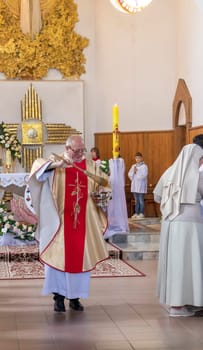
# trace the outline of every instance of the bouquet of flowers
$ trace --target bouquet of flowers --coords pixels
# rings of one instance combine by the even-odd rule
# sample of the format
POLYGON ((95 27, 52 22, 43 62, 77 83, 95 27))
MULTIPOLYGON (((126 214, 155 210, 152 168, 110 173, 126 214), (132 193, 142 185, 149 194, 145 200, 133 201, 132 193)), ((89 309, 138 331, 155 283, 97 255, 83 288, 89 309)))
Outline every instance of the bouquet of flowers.
POLYGON ((6 233, 10 233, 13 234, 15 239, 19 239, 24 241, 28 240, 29 241, 34 241, 35 239, 34 235, 36 229, 36 225, 32 224, 28 224, 16 221, 14 217, 14 213, 8 212, 5 202, 1 200, 0 203, 0 234, 1 236, 6 233))
POLYGON ((3 121, 0 125, 0 147, 7 149, 5 150, 10 150, 12 160, 18 159, 20 163, 21 161, 21 144, 15 135, 10 134, 8 131, 4 122, 3 121))

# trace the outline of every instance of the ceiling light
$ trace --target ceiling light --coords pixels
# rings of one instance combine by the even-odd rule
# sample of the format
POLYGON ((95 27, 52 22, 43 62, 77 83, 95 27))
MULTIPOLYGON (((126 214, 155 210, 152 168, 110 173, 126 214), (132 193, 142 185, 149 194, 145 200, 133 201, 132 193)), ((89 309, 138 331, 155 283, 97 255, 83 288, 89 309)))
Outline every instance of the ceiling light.
POLYGON ((152 1, 153 0, 110 0, 110 1, 115 8, 120 11, 124 13, 131 14, 135 13, 142 10, 145 7, 149 5, 152 1))

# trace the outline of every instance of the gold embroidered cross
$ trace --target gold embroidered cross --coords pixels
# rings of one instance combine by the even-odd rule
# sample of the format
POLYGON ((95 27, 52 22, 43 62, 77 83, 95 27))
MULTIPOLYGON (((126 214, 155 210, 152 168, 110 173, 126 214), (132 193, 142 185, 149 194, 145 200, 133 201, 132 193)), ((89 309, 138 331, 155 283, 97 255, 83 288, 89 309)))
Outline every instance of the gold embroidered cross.
POLYGON ((78 220, 78 216, 80 212, 80 206, 79 202, 81 198, 83 198, 82 188, 86 187, 86 186, 81 184, 79 180, 79 171, 78 173, 77 171, 76 176, 75 184, 70 184, 67 186, 74 186, 74 188, 72 192, 71 191, 71 196, 75 196, 75 200, 73 208, 74 221, 73 224, 74 229, 76 229, 78 220))

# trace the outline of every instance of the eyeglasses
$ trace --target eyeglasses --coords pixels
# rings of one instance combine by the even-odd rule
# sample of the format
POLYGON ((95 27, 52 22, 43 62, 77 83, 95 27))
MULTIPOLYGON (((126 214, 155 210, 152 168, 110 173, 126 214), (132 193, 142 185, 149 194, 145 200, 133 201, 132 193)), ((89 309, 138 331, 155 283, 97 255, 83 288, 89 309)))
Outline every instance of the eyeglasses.
POLYGON ((70 149, 73 153, 78 154, 82 154, 88 151, 85 149, 87 148, 79 149, 74 150, 71 146, 67 146, 66 148, 67 150, 70 149))

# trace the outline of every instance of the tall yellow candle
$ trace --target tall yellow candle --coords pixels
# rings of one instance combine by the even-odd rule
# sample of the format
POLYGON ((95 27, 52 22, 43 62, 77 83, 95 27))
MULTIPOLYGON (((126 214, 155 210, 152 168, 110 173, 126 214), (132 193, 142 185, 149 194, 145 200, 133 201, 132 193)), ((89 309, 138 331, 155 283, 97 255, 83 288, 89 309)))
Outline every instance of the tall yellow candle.
POLYGON ((120 150, 119 143, 119 130, 118 126, 119 118, 119 111, 118 106, 116 103, 113 107, 112 113, 113 115, 113 152, 113 158, 115 158, 115 159, 119 157, 120 150))

